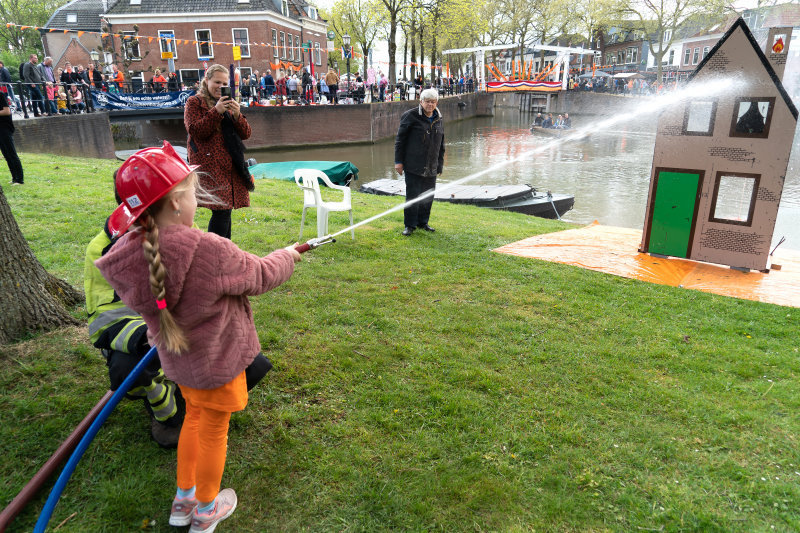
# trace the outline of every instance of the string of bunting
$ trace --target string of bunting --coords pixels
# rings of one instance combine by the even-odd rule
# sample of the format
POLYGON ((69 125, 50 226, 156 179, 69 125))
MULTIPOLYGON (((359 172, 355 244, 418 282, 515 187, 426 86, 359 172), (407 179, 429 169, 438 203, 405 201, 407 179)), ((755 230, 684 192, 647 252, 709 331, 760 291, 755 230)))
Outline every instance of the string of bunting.
MULTIPOLYGON (((174 41, 176 45, 191 45, 234 46, 242 46, 242 45, 267 48, 275 46, 271 43, 257 42, 240 43, 211 41, 206 41, 191 39, 165 38, 154 36, 138 35, 134 36, 111 33, 82 30, 47 28, 29 25, 21 25, 8 22, 4 24, 7 28, 16 27, 22 30, 45 30, 49 33, 61 32, 65 34, 70 33, 76 33, 79 38, 85 34, 98 35, 102 38, 118 38, 122 41, 146 39, 149 44, 156 40, 164 40, 168 46, 174 41)), ((269 63, 274 69, 282 65, 288 70, 300 70, 303 66, 299 67, 291 63, 279 61, 277 64, 269 63)), ((410 62, 406 64, 397 65, 398 67, 413 66, 442 70, 442 65, 428 65, 410 62)), ((295 46, 281 46, 276 47, 297 50, 298 57, 303 48, 295 46)), ((352 55, 359 58, 365 58, 364 54, 351 50, 352 55)), ((333 49, 334 51, 343 53, 342 47, 333 49)), ((388 65, 388 62, 378 61, 378 63, 388 65)))

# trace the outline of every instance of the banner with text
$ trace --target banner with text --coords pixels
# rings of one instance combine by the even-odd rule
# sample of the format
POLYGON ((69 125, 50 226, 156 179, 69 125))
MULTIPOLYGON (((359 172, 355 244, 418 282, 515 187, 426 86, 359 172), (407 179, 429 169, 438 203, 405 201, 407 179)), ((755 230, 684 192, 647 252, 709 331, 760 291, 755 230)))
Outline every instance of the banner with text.
POLYGON ((91 92, 93 101, 96 108, 110 110, 126 110, 183 107, 187 99, 191 96, 195 94, 196 90, 188 90, 150 94, 126 93, 118 93, 104 92, 92 90, 91 92))

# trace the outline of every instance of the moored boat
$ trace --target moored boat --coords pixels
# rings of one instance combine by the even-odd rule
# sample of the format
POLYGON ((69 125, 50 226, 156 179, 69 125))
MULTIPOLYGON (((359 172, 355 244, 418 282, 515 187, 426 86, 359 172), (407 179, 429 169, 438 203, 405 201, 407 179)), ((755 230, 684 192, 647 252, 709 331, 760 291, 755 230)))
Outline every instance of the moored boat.
MULTIPOLYGON (((574 196, 565 194, 554 194, 549 192, 541 192, 528 185, 450 185, 446 183, 439 183, 434 196, 434 200, 462 204, 466 204, 495 209, 513 211, 545 218, 558 218, 572 208, 574 204, 574 196)), ((366 183, 359 188, 360 192, 372 194, 385 195, 405 196, 405 181, 385 178, 366 183)))

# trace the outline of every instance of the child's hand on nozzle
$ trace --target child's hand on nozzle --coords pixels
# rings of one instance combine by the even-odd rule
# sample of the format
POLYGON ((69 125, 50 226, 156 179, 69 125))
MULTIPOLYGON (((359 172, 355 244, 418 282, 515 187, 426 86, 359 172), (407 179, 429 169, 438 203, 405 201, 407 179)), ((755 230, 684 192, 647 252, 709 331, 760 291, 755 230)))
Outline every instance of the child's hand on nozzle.
POLYGON ((299 251, 295 248, 300 245, 297 242, 293 244, 286 247, 285 250, 289 251, 295 263, 300 262, 302 258, 302 257, 299 251))

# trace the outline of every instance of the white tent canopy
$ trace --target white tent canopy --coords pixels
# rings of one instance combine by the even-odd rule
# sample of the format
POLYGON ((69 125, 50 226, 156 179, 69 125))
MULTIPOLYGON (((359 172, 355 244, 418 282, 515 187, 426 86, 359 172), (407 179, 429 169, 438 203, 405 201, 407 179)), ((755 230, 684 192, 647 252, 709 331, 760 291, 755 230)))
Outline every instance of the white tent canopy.
POLYGON ((642 79, 645 77, 638 73, 619 73, 614 75, 613 74, 613 78, 618 79, 642 79))

